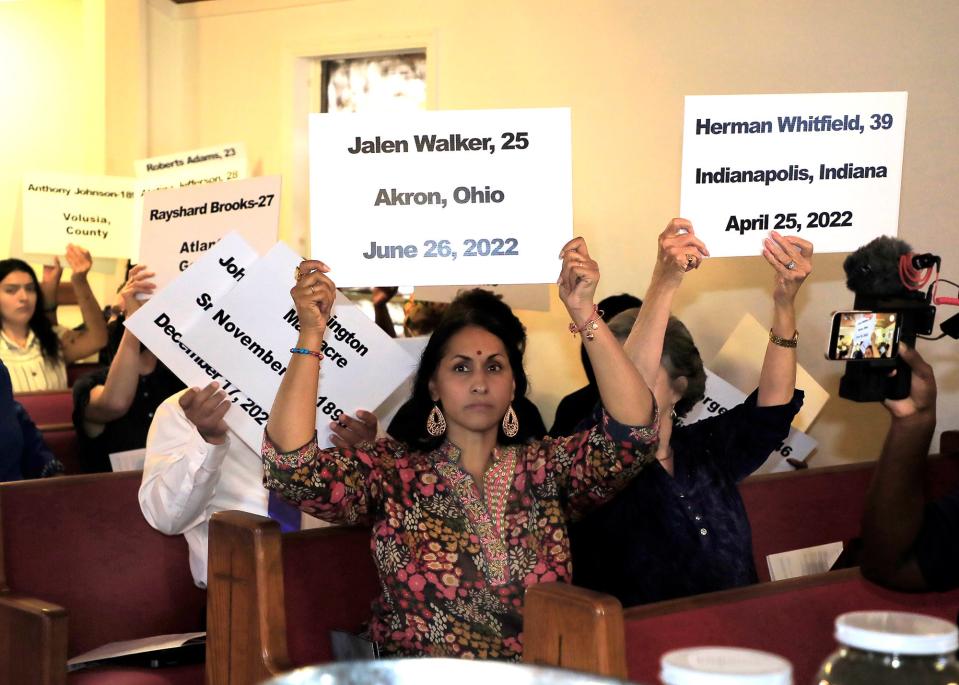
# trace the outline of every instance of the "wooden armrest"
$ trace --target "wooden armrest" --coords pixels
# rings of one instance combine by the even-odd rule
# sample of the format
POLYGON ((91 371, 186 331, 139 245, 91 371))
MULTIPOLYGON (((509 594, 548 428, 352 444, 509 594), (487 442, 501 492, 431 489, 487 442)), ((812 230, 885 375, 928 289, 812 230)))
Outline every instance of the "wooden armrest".
POLYGON ((623 610, 619 601, 612 596, 561 583, 544 583, 530 586, 525 593, 524 618, 524 662, 572 669, 623 679, 627 677, 624 640, 623 610))
POLYGON ((283 574, 280 531, 278 523, 266 517, 238 511, 225 511, 214 514, 210 522, 208 566, 206 674, 208 685, 253 685, 292 668, 287 649, 283 574))
POLYGON ((60 606, 34 598, 10 594, 0 595, 0 682, 21 685, 66 685, 67 640, 67 611, 60 606))

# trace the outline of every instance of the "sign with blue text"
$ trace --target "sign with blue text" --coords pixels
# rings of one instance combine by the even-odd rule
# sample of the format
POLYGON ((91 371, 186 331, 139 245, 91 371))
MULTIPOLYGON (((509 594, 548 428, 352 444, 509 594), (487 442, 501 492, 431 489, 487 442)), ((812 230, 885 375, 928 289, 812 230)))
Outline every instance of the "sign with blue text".
POLYGON ((339 287, 385 285, 444 285, 554 283, 559 273, 558 252, 572 236, 570 111, 566 109, 505 110, 328 114, 310 115, 311 254, 331 266, 331 276, 339 287))
POLYGON ((905 92, 708 96, 687 96, 685 102, 680 215, 692 221, 696 232, 714 256, 745 256, 762 254, 762 241, 772 229, 786 235, 797 235, 813 243, 817 252, 851 252, 879 235, 897 235, 907 97, 905 92))

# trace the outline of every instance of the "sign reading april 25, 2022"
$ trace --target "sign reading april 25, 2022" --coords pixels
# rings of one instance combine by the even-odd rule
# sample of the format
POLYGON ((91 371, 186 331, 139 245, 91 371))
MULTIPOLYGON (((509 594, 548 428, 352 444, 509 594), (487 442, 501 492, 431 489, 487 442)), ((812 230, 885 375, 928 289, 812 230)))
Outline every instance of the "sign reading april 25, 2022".
POLYGON ((62 255, 68 243, 78 244, 89 250, 94 257, 128 258, 131 253, 132 211, 134 194, 130 179, 121 177, 72 175, 48 173, 34 173, 23 176, 23 251, 29 254, 48 255, 62 255))
POLYGON ((759 255, 770 229, 811 240, 819 253, 852 251, 877 236, 897 234, 907 94, 903 92, 869 93, 782 95, 693 96, 685 98, 681 215, 693 222, 697 234, 705 243, 713 256, 759 255))
POLYGON ((365 286, 386 283, 410 285, 442 285, 552 283, 559 274, 558 252, 572 236, 570 118, 569 109, 533 109, 369 114, 327 114, 310 116, 310 178, 312 254, 330 265, 337 286, 365 286))

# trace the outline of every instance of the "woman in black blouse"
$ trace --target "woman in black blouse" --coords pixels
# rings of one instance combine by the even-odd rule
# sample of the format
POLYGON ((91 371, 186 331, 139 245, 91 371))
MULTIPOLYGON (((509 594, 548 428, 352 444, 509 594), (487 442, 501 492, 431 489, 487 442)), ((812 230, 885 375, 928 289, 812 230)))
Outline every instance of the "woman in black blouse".
POLYGON ((794 300, 802 283, 811 271, 812 245, 805 240, 772 232, 765 242, 763 254, 775 271, 774 316, 758 387, 741 406, 685 427, 680 420, 704 396, 705 378, 701 357, 686 327, 668 313, 685 273, 698 267, 708 251, 687 220, 674 219, 660 236, 657 262, 641 311, 624 312, 610 322, 610 329, 627 337, 625 349, 653 390, 664 419, 672 413, 673 421, 661 420, 657 465, 640 473, 616 498, 570 529, 575 584, 615 595, 628 606, 756 583, 749 522, 736 484, 759 467, 788 434, 790 423, 802 405, 802 392, 795 389, 797 339, 794 300))

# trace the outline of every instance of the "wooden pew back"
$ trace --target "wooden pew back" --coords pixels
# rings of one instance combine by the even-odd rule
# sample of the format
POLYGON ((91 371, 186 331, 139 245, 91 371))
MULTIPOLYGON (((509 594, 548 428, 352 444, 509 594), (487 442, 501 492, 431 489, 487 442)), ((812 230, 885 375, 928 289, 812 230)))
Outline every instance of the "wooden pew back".
POLYGON ((662 654, 673 649, 697 646, 736 646, 762 650, 781 655, 794 665, 794 683, 811 683, 823 659, 836 648, 832 627, 838 614, 858 610, 897 610, 929 614, 954 622, 959 608, 959 592, 910 594, 884 590, 864 580, 857 569, 846 570, 641 606, 622 611, 613 598, 577 588, 554 583, 534 586, 527 591, 524 630, 526 637, 524 662, 567 667, 642 682, 658 682, 659 660, 662 654))
MULTIPOLYGON (((760 581, 770 580, 766 555, 838 541, 847 542, 860 536, 860 525, 866 497, 876 462, 864 462, 856 464, 803 470, 789 473, 759 475, 745 479, 739 487, 751 525, 754 560, 760 581)), ((959 486, 959 459, 954 456, 933 456, 928 459, 925 478, 927 498, 936 499, 959 486)))
POLYGON ((281 535, 276 521, 241 511, 216 512, 211 521, 208 581, 208 612, 207 685, 250 685, 294 667, 331 660, 330 629, 357 631, 370 617, 370 603, 381 591, 370 551, 370 529, 363 528, 328 527, 281 535))
POLYGON ((73 403, 72 389, 65 390, 42 391, 19 393, 15 394, 14 399, 22 405, 35 424, 40 427, 52 424, 60 425, 72 423, 73 403))
POLYGON ((142 516, 137 497, 141 471, 75 476, 0 484, 0 591, 33 597, 64 607, 69 613, 69 657, 109 642, 162 634, 202 630, 206 594, 194 585, 189 567, 188 548, 182 536, 166 536, 150 527, 142 516))

